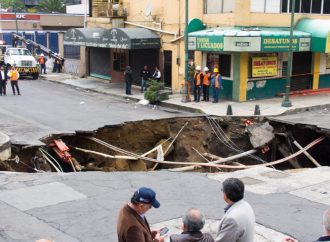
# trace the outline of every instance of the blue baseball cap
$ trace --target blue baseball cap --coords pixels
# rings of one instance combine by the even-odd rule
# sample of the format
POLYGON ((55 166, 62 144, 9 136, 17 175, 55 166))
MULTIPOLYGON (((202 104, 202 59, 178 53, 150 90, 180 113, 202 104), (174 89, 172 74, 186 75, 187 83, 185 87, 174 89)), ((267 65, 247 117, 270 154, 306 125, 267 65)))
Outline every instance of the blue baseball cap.
POLYGON ((138 202, 146 204, 151 204, 154 208, 158 208, 160 207, 160 203, 156 200, 156 194, 152 189, 145 187, 140 187, 136 192, 136 198, 137 202, 138 202))

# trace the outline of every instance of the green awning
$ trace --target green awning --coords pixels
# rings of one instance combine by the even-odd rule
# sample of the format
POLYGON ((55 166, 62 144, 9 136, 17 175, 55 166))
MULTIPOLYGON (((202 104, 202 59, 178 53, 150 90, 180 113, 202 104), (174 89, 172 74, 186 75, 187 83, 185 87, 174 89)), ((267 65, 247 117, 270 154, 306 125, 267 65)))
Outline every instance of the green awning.
POLYGON ((107 48, 130 49, 145 49, 160 48, 161 45, 159 36, 151 30, 142 28, 114 28, 110 29, 98 28, 72 28, 67 31, 64 36, 64 45, 72 45, 92 47, 107 48))
MULTIPOLYGON (((190 50, 211 51, 220 51, 243 52, 287 52, 289 48, 290 32, 290 28, 275 28, 253 27, 227 27, 225 28, 213 28, 189 33, 189 41, 188 45, 190 50)), ((301 31, 294 30, 293 34, 293 38, 292 42, 294 51, 310 51, 310 44, 311 34, 301 31)))
POLYGON ((311 50, 317 52, 321 52, 330 53, 330 20, 312 19, 300 19, 295 28, 296 29, 298 30, 307 32, 311 34, 311 50))
POLYGON ((64 38, 64 44, 66 45, 87 46, 104 47, 104 44, 102 39, 105 29, 101 28, 71 28, 65 33, 64 38))

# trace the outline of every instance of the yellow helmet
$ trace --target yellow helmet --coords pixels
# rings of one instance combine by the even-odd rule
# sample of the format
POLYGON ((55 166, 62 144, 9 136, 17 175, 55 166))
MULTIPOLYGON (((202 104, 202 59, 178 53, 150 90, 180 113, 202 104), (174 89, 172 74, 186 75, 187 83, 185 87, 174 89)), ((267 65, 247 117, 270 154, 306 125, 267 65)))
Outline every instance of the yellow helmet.
POLYGON ((214 68, 213 72, 217 72, 218 74, 219 70, 218 68, 214 68))

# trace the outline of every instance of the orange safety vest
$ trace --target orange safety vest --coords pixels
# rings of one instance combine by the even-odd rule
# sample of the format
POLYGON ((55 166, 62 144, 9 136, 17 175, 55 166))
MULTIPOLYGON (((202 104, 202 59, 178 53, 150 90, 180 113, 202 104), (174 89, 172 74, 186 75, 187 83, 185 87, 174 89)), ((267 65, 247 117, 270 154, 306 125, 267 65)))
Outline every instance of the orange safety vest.
POLYGON ((210 84, 210 75, 212 74, 208 73, 206 74, 204 74, 203 81, 203 85, 209 86, 210 84))
POLYGON ((202 72, 198 73, 195 72, 194 79, 196 79, 196 85, 199 86, 201 85, 201 78, 202 72))
POLYGON ((17 70, 12 71, 14 70, 10 70, 9 74, 11 75, 10 78, 11 81, 17 81, 18 79, 18 74, 17 70))
POLYGON ((39 63, 42 64, 46 63, 45 62, 45 61, 44 57, 40 57, 39 59, 39 63))

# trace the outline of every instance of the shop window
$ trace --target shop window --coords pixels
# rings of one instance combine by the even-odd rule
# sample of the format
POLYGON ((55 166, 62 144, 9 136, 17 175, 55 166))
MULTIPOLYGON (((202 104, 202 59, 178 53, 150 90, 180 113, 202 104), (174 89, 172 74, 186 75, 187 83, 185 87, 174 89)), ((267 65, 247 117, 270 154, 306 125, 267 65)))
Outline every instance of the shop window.
POLYGON ((230 78, 231 76, 231 55, 227 54, 216 54, 211 53, 207 54, 207 66, 212 72, 215 67, 219 68, 219 73, 224 77, 226 77, 230 78))
POLYGON ((302 2, 301 9, 301 13, 310 13, 311 11, 311 7, 312 1, 310 0, 303 0, 302 2))
POLYGON ((329 1, 324 1, 323 10, 323 14, 330 14, 330 1, 328 0, 329 1))
POLYGON ((312 13, 320 14, 321 12, 322 0, 313 0, 312 3, 312 13))
POLYGON ((80 46, 66 45, 64 45, 64 57, 68 59, 80 59, 80 46))
POLYGON ((330 54, 326 54, 326 69, 329 70, 330 68, 330 54))
POLYGON ((121 52, 114 52, 113 55, 113 70, 116 71, 123 72, 125 69, 125 53, 121 52))

